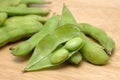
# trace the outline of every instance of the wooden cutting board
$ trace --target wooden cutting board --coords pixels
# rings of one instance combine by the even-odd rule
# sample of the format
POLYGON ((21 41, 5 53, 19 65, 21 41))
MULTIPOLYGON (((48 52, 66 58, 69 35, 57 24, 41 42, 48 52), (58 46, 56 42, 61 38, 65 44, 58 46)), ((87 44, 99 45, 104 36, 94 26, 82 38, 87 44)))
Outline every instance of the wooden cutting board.
POLYGON ((0 49, 0 80, 120 80, 120 35, 120 0, 48 0, 52 2, 52 4, 48 5, 46 5, 43 7, 51 10, 50 16, 53 13, 55 13, 59 15, 61 14, 62 6, 63 8, 63 3, 65 3, 71 11, 75 18, 76 18, 77 22, 84 22, 92 24, 102 29, 112 38, 113 38, 116 44, 116 49, 115 47, 114 53, 111 57, 111 58, 108 64, 104 66, 98 66, 90 64, 84 61, 79 65, 77 66, 72 65, 68 64, 61 65, 61 66, 55 69, 51 70, 40 71, 34 72, 23 73, 21 72, 27 64, 28 58, 19 58, 12 55, 9 50, 10 47, 15 45, 18 43, 11 44, 4 47, 0 49))

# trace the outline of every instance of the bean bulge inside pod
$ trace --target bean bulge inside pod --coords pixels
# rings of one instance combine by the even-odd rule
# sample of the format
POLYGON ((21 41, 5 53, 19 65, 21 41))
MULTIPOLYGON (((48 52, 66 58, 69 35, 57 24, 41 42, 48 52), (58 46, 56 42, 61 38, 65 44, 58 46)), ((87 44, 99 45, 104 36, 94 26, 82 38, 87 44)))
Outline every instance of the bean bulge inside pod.
POLYGON ((62 49, 58 49, 60 50, 55 51, 51 57, 51 63, 56 64, 64 62, 69 56, 69 52, 65 49, 64 48, 62 49))
POLYGON ((83 41, 80 37, 75 37, 77 38, 74 38, 66 42, 65 47, 67 50, 73 51, 81 47, 81 45, 83 41))

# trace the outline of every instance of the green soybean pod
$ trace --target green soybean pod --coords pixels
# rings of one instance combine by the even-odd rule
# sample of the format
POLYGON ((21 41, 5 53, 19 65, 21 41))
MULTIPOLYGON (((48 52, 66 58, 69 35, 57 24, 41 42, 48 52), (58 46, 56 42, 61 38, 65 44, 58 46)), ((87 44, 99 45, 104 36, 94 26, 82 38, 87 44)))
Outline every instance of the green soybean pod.
POLYGON ((66 42, 65 47, 67 50, 71 51, 76 50, 81 47, 81 45, 83 42, 81 38, 79 37, 75 37, 77 38, 74 38, 66 42))
POLYGON ((27 15, 23 16, 14 16, 7 19, 4 24, 6 24, 4 25, 8 27, 10 24, 10 28, 11 26, 14 27, 19 24, 17 24, 18 22, 21 27, 24 23, 24 27, 25 25, 28 26, 26 25, 33 26, 34 25, 35 26, 40 23, 45 23, 46 22, 48 18, 37 15, 27 15))
POLYGON ((35 34, 29 39, 28 40, 18 44, 19 45, 14 46, 11 50, 12 50, 12 54, 16 56, 24 56, 28 54, 33 50, 40 40, 42 40, 45 36, 54 32, 58 26, 59 20, 59 16, 54 15, 49 19, 48 19, 44 26, 44 27, 41 28, 39 32, 35 34))
POLYGON ((47 15, 49 12, 49 10, 45 10, 38 8, 33 8, 29 7, 31 8, 23 7, 25 8, 21 7, 22 8, 18 7, 0 7, 0 12, 5 12, 10 16, 23 15, 33 14, 40 15, 47 15))
POLYGON ((29 16, 20 16, 22 17, 18 16, 20 17, 11 17, 11 18, 6 20, 3 27, 0 28, 0 47, 1 47, 8 43, 9 42, 13 42, 20 39, 24 37, 27 37, 32 35, 40 30, 43 25, 37 20, 33 18, 28 18, 31 16, 27 17, 29 16))
POLYGON ((84 40, 84 44, 82 48, 81 47, 80 51, 85 59, 89 62, 90 62, 97 65, 103 65, 107 63, 109 59, 109 57, 103 49, 97 44, 93 41, 88 38, 87 38, 82 32, 80 37, 84 40))
POLYGON ((2 47, 6 44, 10 42, 14 42, 14 41, 18 40, 27 36, 28 38, 28 34, 29 35, 33 34, 37 32, 42 28, 40 27, 41 25, 42 27, 42 23, 40 26, 31 26, 32 27, 27 26, 21 29, 21 27, 17 28, 13 28, 13 30, 8 32, 7 31, 9 30, 5 30, 8 28, 2 30, 5 31, 4 33, 0 34, 0 47, 2 47), (32 29, 32 30, 31 31, 31 29, 32 29))
POLYGON ((3 25, 7 18, 7 13, 0 13, 0 27, 3 25))
POLYGON ((74 64, 79 64, 82 60, 82 56, 80 52, 77 52, 69 58, 68 61, 74 64))
MULTIPOLYGON (((25 69, 25 71, 29 71, 38 70, 51 67, 58 65, 61 65, 59 64, 55 64, 51 63, 51 60, 50 59, 54 51, 54 49, 55 51, 57 47, 63 43, 64 43, 69 40, 75 37, 78 37, 80 35, 79 31, 74 25, 68 24, 66 25, 64 25, 57 28, 53 33, 46 36, 38 43, 34 51, 32 56, 29 61, 25 69)), ((70 53, 69 57, 71 56, 79 50, 79 49, 70 53)), ((63 47, 64 49, 64 46, 63 47)))
POLYGON ((52 64, 59 64, 64 62, 64 60, 65 62, 67 58, 68 59, 70 53, 67 51, 69 50, 67 50, 63 48, 64 49, 60 49, 54 52, 51 57, 50 60, 52 64))
POLYGON ((81 23, 78 25, 78 29, 79 27, 81 31, 86 34, 89 35, 100 43, 106 51, 107 51, 110 55, 112 51, 115 47, 115 44, 113 40, 102 30, 91 25, 86 23, 81 23))
MULTIPOLYGON (((77 23, 69 9, 68 10, 67 6, 64 5, 63 7, 61 20, 60 25, 71 24, 72 24, 76 25, 77 23)), ((75 53, 75 54, 71 56, 68 60, 70 62, 76 64, 80 63, 81 59, 82 56, 79 54, 75 53)), ((81 48, 83 44, 84 43, 82 43, 81 48)), ((80 41, 81 41, 81 40, 80 39, 80 41)))

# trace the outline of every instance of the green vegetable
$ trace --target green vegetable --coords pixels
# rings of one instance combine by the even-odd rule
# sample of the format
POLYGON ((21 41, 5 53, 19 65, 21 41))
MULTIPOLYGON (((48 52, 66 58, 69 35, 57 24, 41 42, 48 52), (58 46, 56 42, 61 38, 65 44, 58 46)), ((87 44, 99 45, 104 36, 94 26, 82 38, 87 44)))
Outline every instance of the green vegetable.
POLYGON ((47 15, 49 12, 49 10, 45 10, 38 8, 33 8, 21 7, 22 8, 18 7, 0 7, 0 12, 5 12, 10 16, 23 15, 31 14, 42 15, 47 15))
POLYGON ((77 38, 74 38, 66 42, 65 47, 66 49, 72 51, 77 49, 80 48, 83 41, 82 40, 80 37, 75 37, 77 38))
POLYGON ((0 28, 2 26, 7 18, 7 13, 0 13, 0 28))
MULTIPOLYGON (((80 32, 80 36, 81 38, 84 42, 84 44, 80 50, 81 54, 82 53, 86 60, 94 64, 100 64, 98 65, 106 64, 108 62, 109 58, 109 57, 104 50, 102 50, 100 46, 99 46, 94 42, 87 38, 82 32, 80 32)), ((63 17, 62 16, 62 20, 61 20, 63 24, 69 23, 74 24, 78 25, 77 24, 74 18, 69 10, 68 10, 66 6, 64 6, 63 12, 64 12, 62 15, 63 17), (63 15, 70 15, 68 16, 63 16, 63 15)), ((78 61, 75 62, 75 61, 72 62, 76 64, 78 61)), ((81 29, 77 26, 79 28, 80 30, 81 31, 81 29)), ((80 58, 82 57, 77 57, 79 58, 80 58)), ((77 54, 75 55, 77 56, 77 54)))
MULTIPOLYGON (((75 37, 78 37, 80 35, 79 30, 73 25, 71 25, 67 24, 69 25, 64 25, 58 28, 57 29, 54 33, 48 35, 41 40, 36 47, 34 52, 28 63, 26 69, 25 67, 25 71, 30 71, 37 70, 50 67, 55 66, 60 64, 53 64, 50 62, 50 58, 54 50, 56 50, 57 47, 63 43, 64 43, 69 40, 75 37)), ((69 57, 75 53, 76 53, 76 51, 79 51, 77 50, 72 52, 71 52, 69 56, 69 57)))
MULTIPOLYGON (((67 8, 67 6, 64 5, 63 10, 62 10, 62 17, 61 17, 61 22, 60 22, 60 25, 65 25, 65 24, 73 24, 76 25, 77 22, 76 21, 72 15, 72 13, 70 12, 70 10, 67 8)), ((81 59, 81 54, 77 54, 76 52, 73 56, 72 55, 70 59, 68 59, 69 62, 76 64, 76 63, 80 63, 80 61, 82 61, 82 59, 81 59), (77 59, 73 59, 77 57, 77 59), (79 62, 78 62, 79 61, 79 62)), ((81 47, 82 47, 82 45, 84 45, 84 42, 83 41, 81 47)), ((76 44, 76 43, 75 43, 76 44)), ((76 46, 76 45, 75 45, 76 46)), ((78 46, 78 45, 77 46, 78 46)), ((71 47, 71 46, 70 46, 71 47)))
POLYGON ((24 56, 28 54, 33 50, 40 40, 41 40, 47 35, 53 33, 58 26, 59 21, 59 17, 55 15, 53 16, 49 19, 47 21, 44 26, 44 27, 41 28, 39 32, 35 34, 29 39, 28 40, 21 43, 20 43, 14 47, 12 49, 12 54, 16 56, 24 56))
POLYGON ((115 44, 113 40, 102 30, 91 25, 86 23, 80 23, 79 26, 80 30, 84 33, 91 36, 92 37, 98 41, 103 47, 107 52, 111 54, 111 51, 115 48, 115 44))
POLYGON ((21 24, 22 25, 22 24, 25 24, 30 26, 31 23, 33 25, 33 23, 36 24, 36 22, 35 21, 37 21, 37 24, 38 22, 42 22, 43 23, 46 22, 48 18, 45 17, 42 17, 38 15, 14 16, 14 17, 11 17, 6 20, 5 25, 9 26, 8 25, 16 25, 17 24, 17 25, 20 25, 21 24), (20 24, 17 24, 17 23, 20 23, 20 24), (32 20, 30 21, 30 20, 32 20), (33 22, 32 21, 33 21, 33 22), (32 22, 32 23, 31 22, 32 22))
POLYGON ((68 61, 74 64, 79 64, 82 60, 82 56, 80 52, 77 52, 69 58, 68 61))
POLYGON ((0 47, 1 47, 8 43, 9 42, 11 42, 21 39, 21 38, 30 36, 35 33, 39 31, 41 29, 42 25, 39 21, 40 21, 39 18, 39 17, 42 18, 40 16, 36 16, 36 17, 33 15, 30 15, 26 16, 20 16, 12 17, 6 20, 3 26, 4 27, 0 27, 0 47))
POLYGON ((65 61, 67 60, 65 59, 68 59, 70 53, 65 49, 63 48, 61 49, 59 49, 53 53, 50 59, 50 60, 52 64, 56 64, 63 63, 65 61))
POLYGON ((84 40, 84 44, 82 48, 81 47, 80 51, 86 60, 94 64, 101 65, 102 65, 107 63, 109 59, 109 57, 106 53, 101 47, 102 46, 100 46, 93 41, 89 39, 83 34, 81 32, 81 36, 80 37, 84 40))

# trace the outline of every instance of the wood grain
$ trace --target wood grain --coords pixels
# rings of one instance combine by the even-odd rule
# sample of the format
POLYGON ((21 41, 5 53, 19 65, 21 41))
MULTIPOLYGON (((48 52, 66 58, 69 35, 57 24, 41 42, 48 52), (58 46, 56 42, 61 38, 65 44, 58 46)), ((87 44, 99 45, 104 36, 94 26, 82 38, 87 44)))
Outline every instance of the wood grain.
POLYGON ((104 30, 109 36, 113 38, 116 44, 116 49, 115 47, 114 53, 111 57, 111 58, 108 64, 104 66, 98 66, 90 64, 84 61, 78 66, 75 66, 68 64, 61 65, 61 66, 55 69, 51 70, 40 71, 34 72, 24 73, 24 74, 21 72, 27 64, 28 58, 19 58, 14 56, 10 54, 9 48, 12 46, 16 45, 18 43, 8 45, 3 48, 0 49, 0 80, 119 80, 120 78, 120 44, 120 36, 119 38, 120 32, 120 0, 48 0, 52 2, 53 3, 49 5, 45 5, 44 8, 51 9, 50 17, 53 14, 51 13, 55 13, 59 15, 61 14, 62 6, 63 8, 63 3, 65 3, 71 11, 75 18, 76 18, 77 22, 86 22, 94 25, 104 30))

